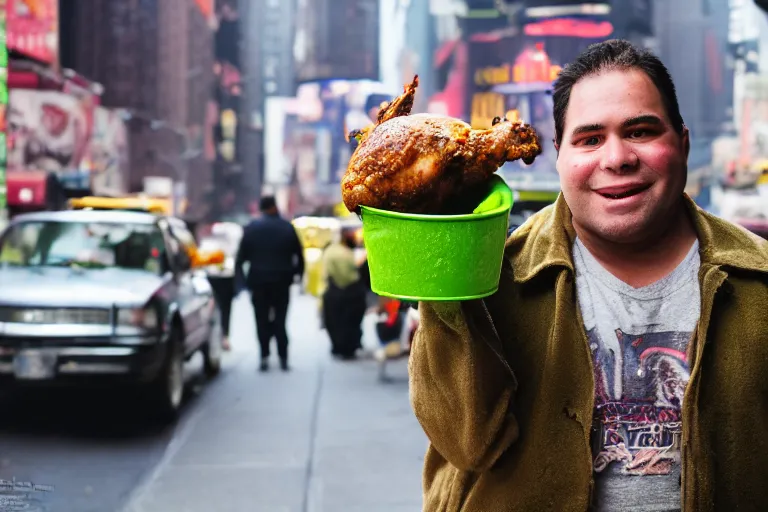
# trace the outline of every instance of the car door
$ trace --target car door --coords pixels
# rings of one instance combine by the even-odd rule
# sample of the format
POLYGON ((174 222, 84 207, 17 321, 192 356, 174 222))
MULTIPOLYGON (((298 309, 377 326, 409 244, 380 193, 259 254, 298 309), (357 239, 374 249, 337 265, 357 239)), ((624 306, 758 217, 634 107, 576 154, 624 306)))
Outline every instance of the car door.
MULTIPOLYGON (((213 291, 204 270, 196 268, 189 268, 188 277, 191 290, 189 300, 190 321, 195 327, 194 332, 190 331, 189 335, 191 344, 195 346, 206 341, 208 334, 208 328, 214 310, 211 306, 213 302, 213 291)), ((173 235, 177 238, 188 255, 189 249, 196 250, 196 242, 191 232, 183 221, 172 217, 170 224, 173 235)))
POLYGON ((196 312, 195 300, 191 272, 191 263, 182 243, 174 234, 169 224, 165 220, 160 223, 165 238, 170 269, 174 273, 175 293, 171 300, 176 303, 184 327, 186 352, 189 352, 194 346, 196 333, 200 327, 196 312))

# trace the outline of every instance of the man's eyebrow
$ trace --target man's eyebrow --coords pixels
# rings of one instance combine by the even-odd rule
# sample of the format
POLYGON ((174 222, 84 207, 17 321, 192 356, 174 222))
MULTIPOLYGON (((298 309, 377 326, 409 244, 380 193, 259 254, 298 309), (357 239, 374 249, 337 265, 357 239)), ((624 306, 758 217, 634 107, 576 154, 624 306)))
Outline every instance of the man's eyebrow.
POLYGON ((638 116, 625 120, 622 124, 622 128, 627 128, 643 124, 659 125, 663 125, 662 121, 658 116, 647 114, 649 115, 642 115, 638 116))
POLYGON ((575 128, 571 133, 573 136, 585 133, 589 133, 603 130, 606 126, 599 124, 589 124, 585 125, 582 125, 575 128))

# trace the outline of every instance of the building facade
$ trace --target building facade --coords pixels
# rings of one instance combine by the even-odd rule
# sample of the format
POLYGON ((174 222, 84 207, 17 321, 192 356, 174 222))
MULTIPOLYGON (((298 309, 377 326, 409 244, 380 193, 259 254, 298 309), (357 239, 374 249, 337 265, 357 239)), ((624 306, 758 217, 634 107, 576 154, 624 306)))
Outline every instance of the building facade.
POLYGON ((144 177, 163 176, 182 183, 180 187, 188 200, 188 214, 193 217, 204 215, 206 208, 203 193, 212 175, 202 150, 202 144, 207 102, 213 75, 212 58, 213 46, 212 31, 204 14, 194 0, 91 0, 87 2, 76 0, 60 0, 61 65, 100 83, 104 89, 102 104, 107 108, 122 109, 128 126, 130 151, 129 191, 142 191, 144 177))

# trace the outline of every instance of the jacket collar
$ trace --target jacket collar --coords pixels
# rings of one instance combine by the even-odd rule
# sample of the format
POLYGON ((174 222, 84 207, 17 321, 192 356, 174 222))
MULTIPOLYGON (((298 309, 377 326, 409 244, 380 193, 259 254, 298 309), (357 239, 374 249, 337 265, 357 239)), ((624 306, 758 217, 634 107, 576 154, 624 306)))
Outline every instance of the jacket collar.
MULTIPOLYGON (((532 217, 511 236, 507 243, 506 255, 511 261, 515 281, 521 283, 529 281, 547 268, 562 267, 574 271, 572 249, 576 236, 571 220, 571 212, 561 192, 553 205, 547 207, 532 217)), ((768 274, 768 242, 760 238, 744 229, 702 210, 689 196, 685 195, 684 200, 693 221, 698 236, 702 263, 723 267, 768 274)))

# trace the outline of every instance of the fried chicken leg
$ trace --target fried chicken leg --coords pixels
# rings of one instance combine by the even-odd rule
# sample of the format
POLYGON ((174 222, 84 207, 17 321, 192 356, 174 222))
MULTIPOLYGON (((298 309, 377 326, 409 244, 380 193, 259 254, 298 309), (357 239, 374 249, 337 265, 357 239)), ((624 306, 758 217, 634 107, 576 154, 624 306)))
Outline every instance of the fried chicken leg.
POLYGON ((450 117, 422 114, 410 115, 418 80, 416 76, 414 81, 405 87, 405 93, 381 109, 375 124, 350 134, 359 140, 359 145, 350 159, 346 173, 342 180, 342 196, 345 206, 352 212, 359 212, 360 205, 401 212, 441 214, 446 211, 445 206, 478 186, 485 184, 504 162, 520 159, 530 164, 541 152, 538 137, 530 126, 517 122, 499 121, 489 130, 473 130, 467 123, 450 117))

